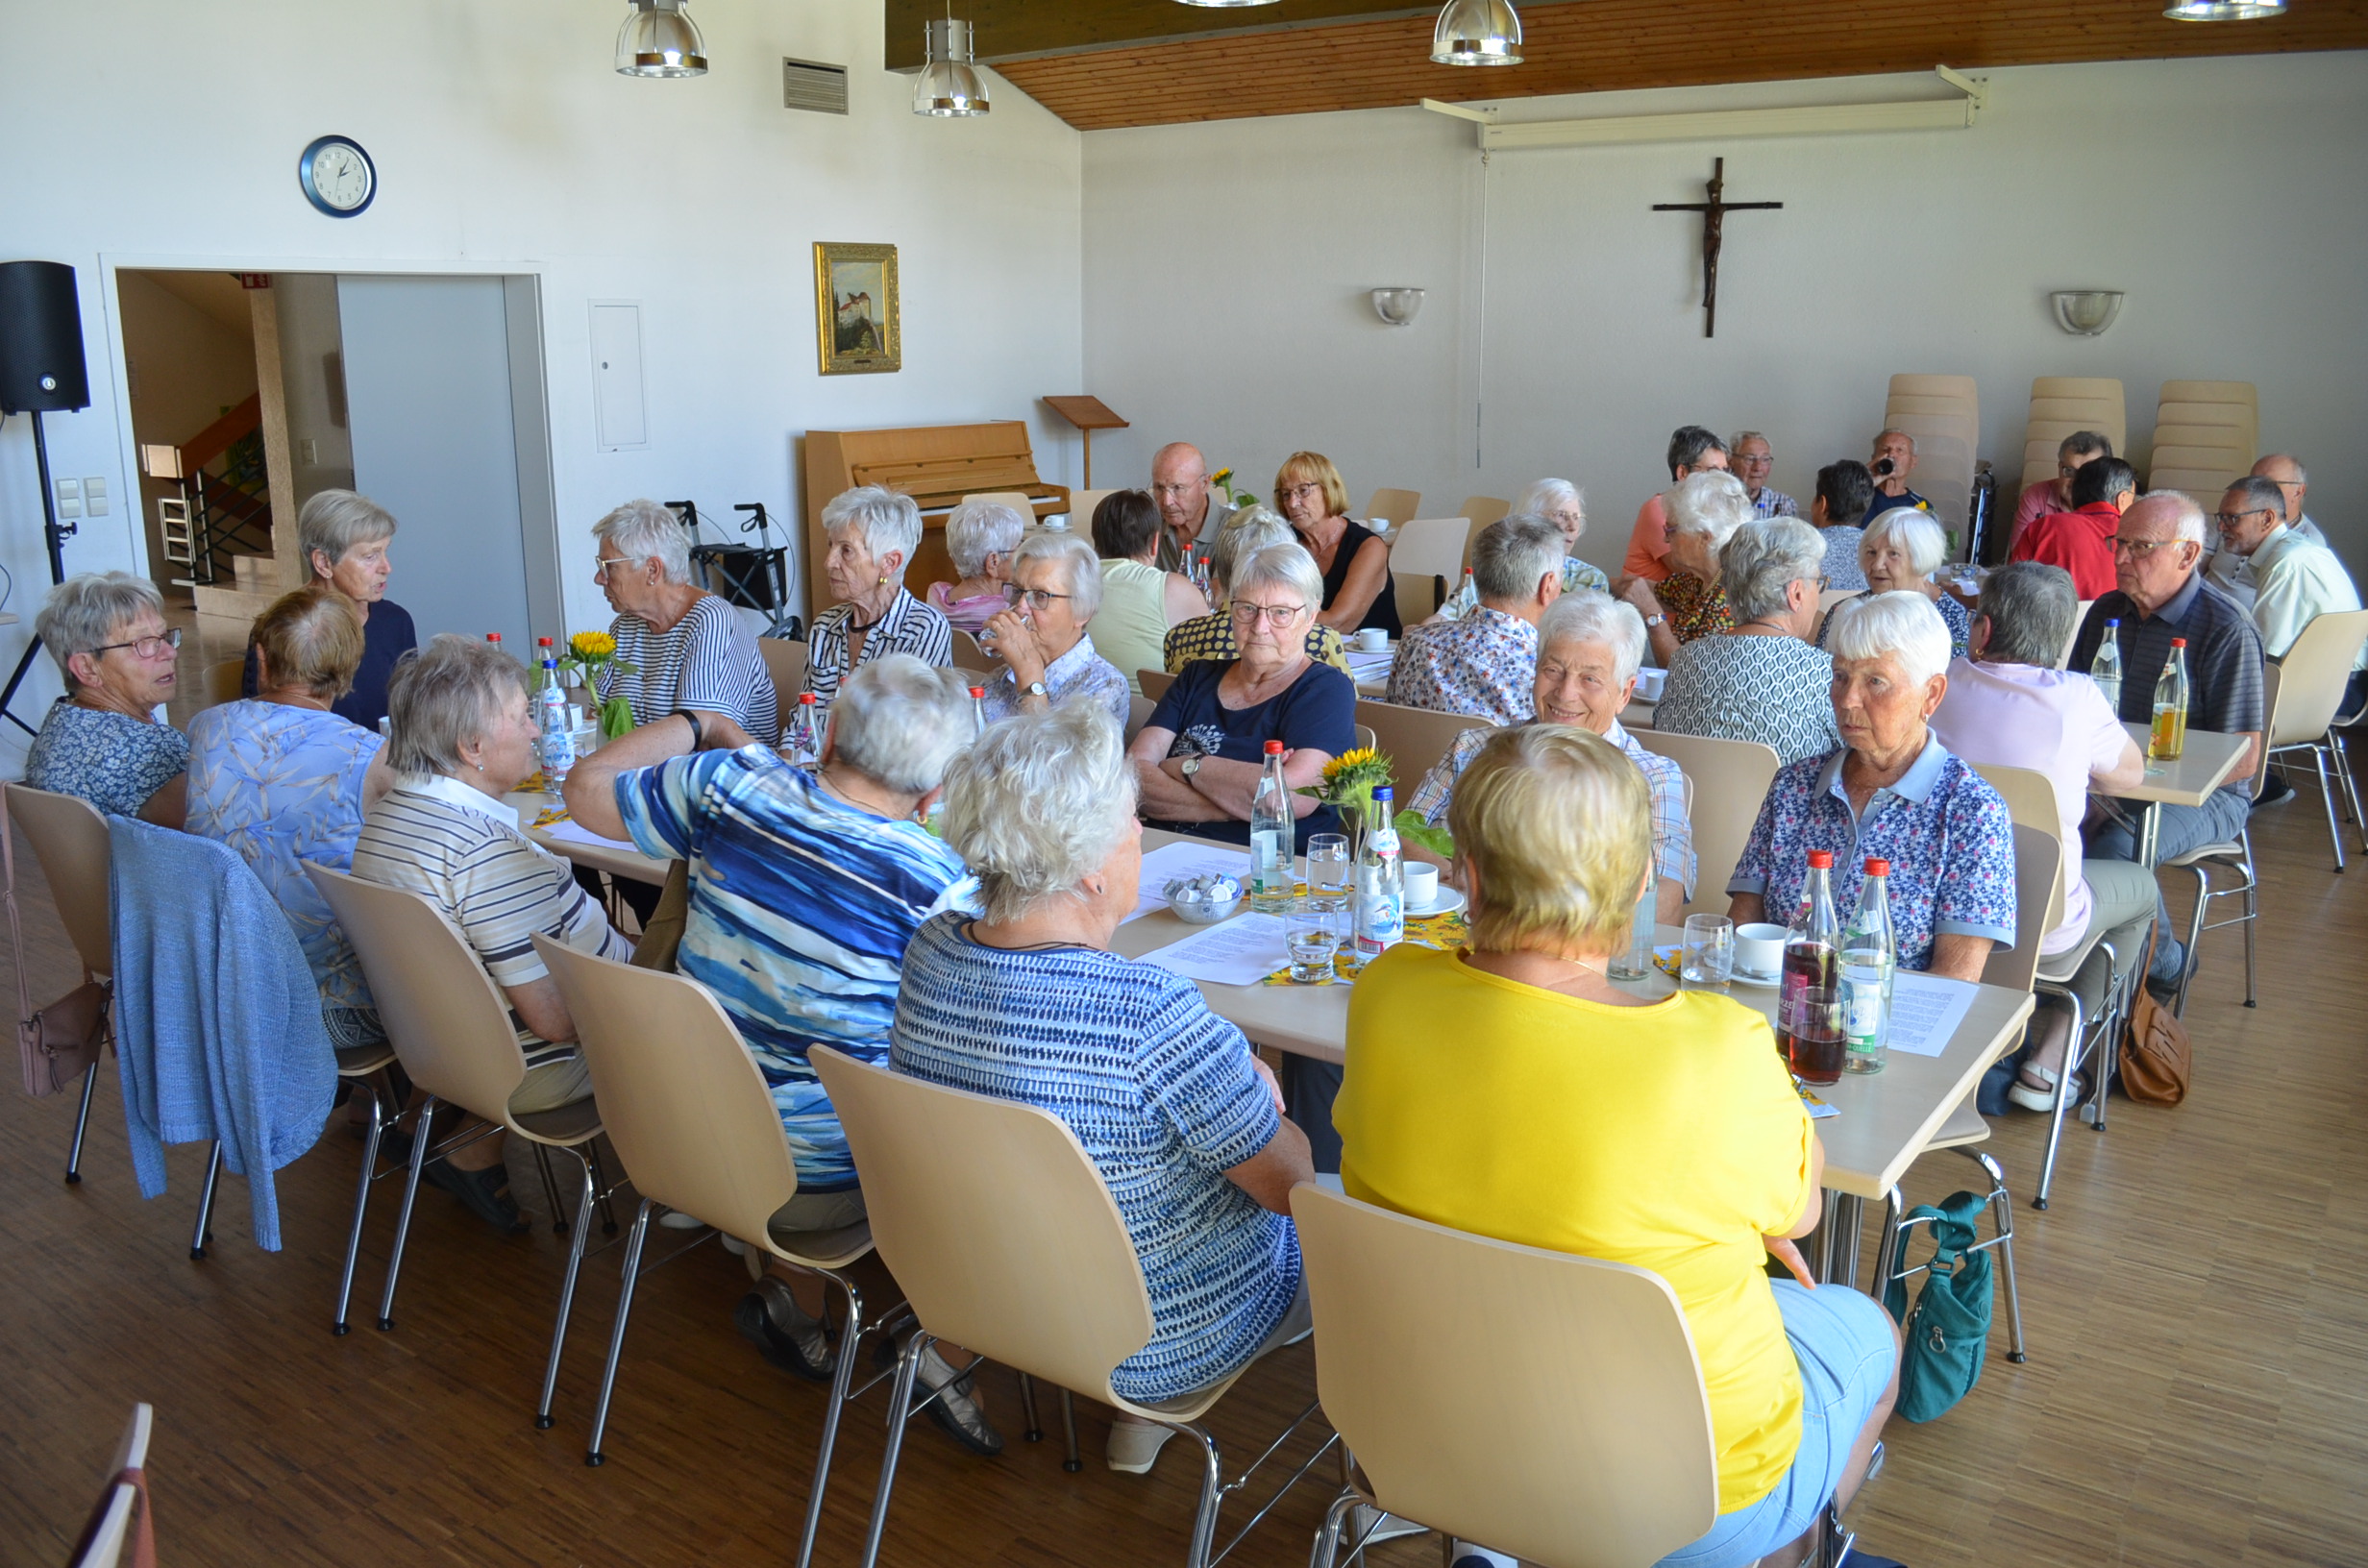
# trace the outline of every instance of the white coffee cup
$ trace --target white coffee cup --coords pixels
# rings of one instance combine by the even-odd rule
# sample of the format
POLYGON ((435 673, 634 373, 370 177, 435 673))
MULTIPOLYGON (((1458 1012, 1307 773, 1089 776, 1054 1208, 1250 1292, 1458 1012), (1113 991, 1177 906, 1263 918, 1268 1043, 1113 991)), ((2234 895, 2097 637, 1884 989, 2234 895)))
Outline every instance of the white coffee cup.
POLYGON ((1640 668, 1638 673, 1637 684, 1633 695, 1637 700, 1657 703, 1664 694, 1666 674, 1665 670, 1651 668, 1640 668))
POLYGON ((1368 627, 1358 630, 1353 637, 1353 645, 1361 651, 1382 651, 1388 648, 1388 635, 1385 629, 1378 627, 1368 627))
POLYGON ((1777 977, 1781 968, 1788 927, 1771 923, 1748 923, 1736 928, 1734 970, 1738 974, 1770 982, 1777 977))
POLYGON ((1403 867, 1406 908, 1410 910, 1427 910, 1439 900, 1439 876, 1438 868, 1425 864, 1409 863, 1403 867))

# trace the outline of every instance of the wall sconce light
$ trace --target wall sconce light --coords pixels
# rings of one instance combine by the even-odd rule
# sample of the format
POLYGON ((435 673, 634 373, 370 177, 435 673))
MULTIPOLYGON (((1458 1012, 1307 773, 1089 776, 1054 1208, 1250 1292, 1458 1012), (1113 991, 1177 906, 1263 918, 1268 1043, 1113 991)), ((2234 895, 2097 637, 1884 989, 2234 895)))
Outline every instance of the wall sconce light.
POLYGON ((988 113, 991 108, 984 80, 974 65, 973 24, 948 16, 942 20, 929 20, 925 23, 925 62, 914 84, 912 108, 915 114, 931 117, 966 117, 988 113))
POLYGON ((1378 287, 1370 291, 1370 299, 1374 311, 1381 321, 1393 327, 1407 327, 1413 324, 1419 312, 1425 292, 1421 287, 1378 287))
POLYGON ((654 78, 675 78, 703 75, 708 69, 703 38, 695 22, 682 9, 683 0, 632 0, 633 9, 618 33, 613 61, 618 74, 654 78))
POLYGON ((2103 335, 2116 318, 2124 298, 2123 291, 2102 290, 2055 291, 2050 296, 2059 325, 2067 333, 2091 336, 2103 335))

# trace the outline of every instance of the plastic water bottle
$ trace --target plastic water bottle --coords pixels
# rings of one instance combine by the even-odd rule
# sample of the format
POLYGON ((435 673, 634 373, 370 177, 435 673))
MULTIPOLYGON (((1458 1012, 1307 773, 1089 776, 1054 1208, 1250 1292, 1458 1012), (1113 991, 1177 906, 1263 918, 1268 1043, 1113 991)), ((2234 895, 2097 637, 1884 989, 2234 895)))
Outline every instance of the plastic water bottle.
POLYGON ((974 742, 985 732, 989 723, 985 706, 985 686, 979 685, 967 688, 972 703, 974 742))
POLYGON ((1359 968, 1403 939, 1404 877, 1400 843, 1394 824, 1394 792, 1390 786, 1376 786, 1372 792, 1372 825, 1369 828, 1356 874, 1355 926, 1352 964, 1359 968))
POLYGON ((550 638, 539 640, 545 654, 532 695, 540 742, 540 756, 546 783, 555 788, 566 778, 574 760, 574 735, 556 658, 550 654, 550 638))
POLYGON ((786 760, 796 767, 810 770, 818 765, 821 742, 818 706, 815 693, 802 693, 783 736, 781 749, 786 760))
POLYGON ((2168 658, 2158 678, 2152 705, 2152 720, 2147 760, 2175 760, 2183 756, 2189 708, 2189 684, 2185 656, 2186 640, 2174 638, 2168 658))
POLYGON ((1888 1016, 1896 966, 1896 944, 1887 898, 1888 860, 1871 857, 1864 862, 1864 877, 1857 910, 1843 936, 1840 961, 1844 1046, 1843 1066, 1846 1072, 1864 1074, 1880 1072, 1885 1066, 1888 1016))
POLYGON ((2123 666, 2118 641, 2118 620, 2109 620, 2092 664, 2090 673, 2111 709, 2118 715, 2120 708, 2123 666))
POLYGON ((1283 772, 1285 746, 1279 739, 1265 742, 1263 771, 1250 804, 1249 840, 1252 860, 1250 900, 1252 910, 1268 913, 1287 913, 1295 894, 1294 844, 1296 824, 1293 797, 1283 772))

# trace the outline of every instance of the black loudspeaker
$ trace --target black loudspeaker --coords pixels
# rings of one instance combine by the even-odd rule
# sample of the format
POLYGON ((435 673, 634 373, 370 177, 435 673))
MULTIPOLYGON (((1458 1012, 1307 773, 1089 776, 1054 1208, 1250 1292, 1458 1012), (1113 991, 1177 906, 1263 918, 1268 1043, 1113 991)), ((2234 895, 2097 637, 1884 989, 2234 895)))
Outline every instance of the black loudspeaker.
POLYGON ((0 263, 0 412, 79 410, 89 403, 74 269, 65 264, 36 259, 0 263))

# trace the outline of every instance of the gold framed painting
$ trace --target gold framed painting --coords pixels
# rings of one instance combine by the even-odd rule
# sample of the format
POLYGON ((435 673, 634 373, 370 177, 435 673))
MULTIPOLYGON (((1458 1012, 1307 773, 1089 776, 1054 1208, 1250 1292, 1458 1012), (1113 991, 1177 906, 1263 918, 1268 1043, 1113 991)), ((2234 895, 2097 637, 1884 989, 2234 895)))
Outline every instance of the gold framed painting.
POLYGON ((814 245, 820 373, 826 376, 900 371, 901 357, 897 248, 893 245, 818 242, 814 245))

